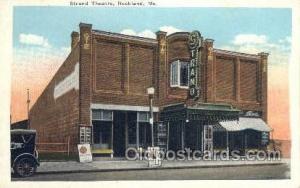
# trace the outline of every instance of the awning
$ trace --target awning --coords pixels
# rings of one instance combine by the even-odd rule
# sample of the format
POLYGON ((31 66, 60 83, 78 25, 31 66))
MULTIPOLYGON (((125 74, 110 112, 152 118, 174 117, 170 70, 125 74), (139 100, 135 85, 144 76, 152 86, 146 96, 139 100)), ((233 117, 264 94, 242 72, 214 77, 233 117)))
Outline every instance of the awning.
POLYGON ((225 128, 228 131, 242 131, 248 129, 250 129, 263 132, 268 132, 272 130, 261 118, 251 118, 241 117, 240 116, 239 121, 223 121, 219 122, 221 126, 225 128))
POLYGON ((224 132, 227 130, 225 128, 218 123, 216 123, 212 125, 213 127, 213 131, 216 132, 224 132))

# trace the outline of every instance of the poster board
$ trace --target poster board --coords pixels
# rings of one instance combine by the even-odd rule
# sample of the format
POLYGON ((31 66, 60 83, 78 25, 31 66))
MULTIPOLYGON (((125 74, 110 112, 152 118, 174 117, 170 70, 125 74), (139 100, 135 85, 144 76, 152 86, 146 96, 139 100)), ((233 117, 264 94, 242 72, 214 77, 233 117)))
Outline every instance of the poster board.
POLYGON ((78 144, 79 160, 79 162, 84 163, 88 162, 92 162, 92 155, 91 151, 90 144, 78 144))
POLYGON ((158 147, 149 147, 147 148, 148 158, 148 167, 152 168, 155 167, 161 167, 162 165, 162 159, 160 157, 160 148, 158 147))

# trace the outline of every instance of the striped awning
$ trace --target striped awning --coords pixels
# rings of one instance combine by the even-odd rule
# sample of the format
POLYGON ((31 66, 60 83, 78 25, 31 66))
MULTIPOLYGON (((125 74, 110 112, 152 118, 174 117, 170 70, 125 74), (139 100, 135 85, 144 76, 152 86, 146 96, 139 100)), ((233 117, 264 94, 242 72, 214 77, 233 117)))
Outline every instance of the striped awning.
POLYGON ((213 126, 213 130, 216 132, 222 132, 226 131, 226 129, 218 123, 211 125, 213 126))
POLYGON ((270 132, 272 129, 260 118, 251 118, 241 117, 240 116, 239 121, 223 121, 219 122, 221 126, 225 128, 228 131, 241 131, 245 130, 250 129, 263 132, 270 132))

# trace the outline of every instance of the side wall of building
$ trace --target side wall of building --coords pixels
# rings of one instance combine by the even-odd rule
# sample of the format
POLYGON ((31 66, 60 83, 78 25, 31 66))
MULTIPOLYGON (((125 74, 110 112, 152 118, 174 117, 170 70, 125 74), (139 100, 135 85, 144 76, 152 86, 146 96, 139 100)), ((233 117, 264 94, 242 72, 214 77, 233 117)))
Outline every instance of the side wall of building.
POLYGON ((78 142, 78 132, 79 110, 79 45, 75 46, 65 61, 61 66, 55 75, 44 90, 43 92, 36 102, 32 107, 30 111, 30 127, 37 130, 37 143, 62 143, 67 142, 69 136, 71 145, 70 147, 71 151, 76 151, 76 145, 74 144, 78 142))

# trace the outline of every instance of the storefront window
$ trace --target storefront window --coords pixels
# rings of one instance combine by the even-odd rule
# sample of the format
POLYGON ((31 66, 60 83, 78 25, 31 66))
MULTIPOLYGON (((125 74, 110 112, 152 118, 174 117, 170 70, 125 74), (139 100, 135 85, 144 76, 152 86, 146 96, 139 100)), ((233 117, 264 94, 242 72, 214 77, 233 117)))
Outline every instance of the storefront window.
POLYGON ((95 120, 110 121, 114 120, 113 119, 113 112, 109 110, 93 110, 92 113, 92 119, 95 120))
POLYGON ((93 127, 92 131, 93 135, 93 149, 108 149, 112 147, 112 127, 113 115, 113 111, 107 110, 93 110, 92 113, 92 121, 93 127))
POLYGON ((104 110, 101 112, 103 113, 102 118, 104 120, 112 120, 112 111, 104 110))
POLYGON ((255 148, 259 148, 261 144, 261 132, 253 130, 246 130, 245 133, 246 137, 247 141, 246 139, 247 147, 248 149, 255 148))
POLYGON ((96 149, 106 149, 111 148, 111 133, 112 129, 111 122, 99 121, 93 121, 93 148, 96 149))
POLYGON ((144 148, 146 148, 151 145, 151 128, 149 124, 149 123, 142 122, 140 123, 139 124, 139 145, 144 148))
POLYGON ((149 122, 149 113, 147 112, 138 112, 137 114, 137 118, 139 129, 139 144, 140 146, 145 148, 151 144, 151 128, 149 122))
POLYGON ((92 119, 95 120, 101 120, 101 115, 102 117, 101 112, 101 110, 93 110, 92 113, 92 119))
POLYGON ((149 113, 147 112, 138 112, 137 116, 137 120, 140 122, 149 122, 149 113))

